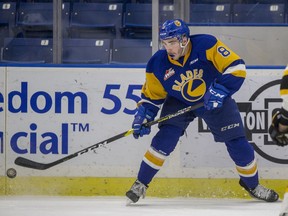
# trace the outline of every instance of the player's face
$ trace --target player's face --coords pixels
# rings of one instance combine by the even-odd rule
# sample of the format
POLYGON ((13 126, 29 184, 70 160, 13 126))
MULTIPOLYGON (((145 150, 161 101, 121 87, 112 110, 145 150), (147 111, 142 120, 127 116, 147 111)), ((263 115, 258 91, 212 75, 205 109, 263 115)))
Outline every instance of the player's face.
POLYGON ((172 39, 162 40, 162 44, 166 50, 168 54, 173 60, 177 60, 181 57, 182 53, 182 48, 181 48, 179 40, 176 38, 170 38, 172 39))

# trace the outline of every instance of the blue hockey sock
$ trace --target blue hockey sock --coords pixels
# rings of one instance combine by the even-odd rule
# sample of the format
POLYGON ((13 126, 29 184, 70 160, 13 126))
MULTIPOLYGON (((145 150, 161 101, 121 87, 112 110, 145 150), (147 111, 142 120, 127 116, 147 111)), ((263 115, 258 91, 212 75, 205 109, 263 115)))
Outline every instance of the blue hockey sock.
POLYGON ((138 175, 138 179, 139 181, 147 186, 148 186, 148 185, 152 180, 155 175, 159 171, 149 166, 143 161, 142 161, 138 175))
POLYGON ((254 154, 254 150, 251 144, 249 144, 249 143, 245 137, 241 137, 225 142, 225 143, 230 156, 234 162, 235 162, 237 171, 241 179, 245 184, 248 188, 254 189, 259 183, 258 171, 257 164, 254 154))

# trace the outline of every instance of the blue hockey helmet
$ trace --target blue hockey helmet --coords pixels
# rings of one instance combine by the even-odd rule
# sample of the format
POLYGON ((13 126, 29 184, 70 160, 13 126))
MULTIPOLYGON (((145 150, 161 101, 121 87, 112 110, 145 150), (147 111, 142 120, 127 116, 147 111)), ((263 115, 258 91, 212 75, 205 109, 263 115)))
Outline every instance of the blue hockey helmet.
POLYGON ((164 22, 160 30, 159 35, 161 40, 163 40, 170 39, 175 37, 180 41, 182 41, 182 36, 184 36, 189 37, 190 33, 190 31, 187 25, 183 20, 179 19, 175 19, 171 20, 167 20, 166 22, 164 22))

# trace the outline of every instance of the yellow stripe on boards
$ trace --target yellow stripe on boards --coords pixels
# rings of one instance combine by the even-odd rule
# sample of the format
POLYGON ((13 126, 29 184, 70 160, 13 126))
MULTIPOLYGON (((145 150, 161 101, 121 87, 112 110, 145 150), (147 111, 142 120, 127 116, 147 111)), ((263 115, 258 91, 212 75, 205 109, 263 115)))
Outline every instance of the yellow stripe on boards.
MULTIPOLYGON (((60 196, 123 196, 123 200, 125 200, 125 193, 131 186, 135 180, 135 178, 107 178, 85 177, 17 177, 13 179, 1 176, 0 179, 0 195, 37 195, 60 196)), ((238 198, 251 199, 247 192, 241 188, 238 183, 239 179, 211 179, 201 178, 197 179, 183 178, 155 178, 151 183, 146 193, 147 197, 158 197, 162 198, 169 197, 185 197, 208 198, 238 198)), ((265 186, 273 189, 278 193, 282 199, 287 185, 287 180, 265 180, 261 179, 261 183, 265 186)))

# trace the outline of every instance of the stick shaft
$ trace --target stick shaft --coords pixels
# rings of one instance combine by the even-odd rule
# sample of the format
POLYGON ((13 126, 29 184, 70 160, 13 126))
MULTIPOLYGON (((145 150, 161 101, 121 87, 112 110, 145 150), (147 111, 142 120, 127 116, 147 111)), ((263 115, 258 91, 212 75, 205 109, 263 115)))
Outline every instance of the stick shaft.
MULTIPOLYGON (((15 164, 23 167, 41 170, 44 170, 64 162, 83 154, 100 147, 100 146, 104 146, 112 142, 122 138, 128 136, 133 133, 134 129, 130 129, 130 130, 124 132, 97 143, 90 146, 74 153, 62 158, 50 163, 41 163, 22 157, 17 157, 14 162, 15 164)), ((183 114, 188 112, 199 108, 203 106, 203 103, 200 103, 193 106, 190 106, 182 109, 172 114, 169 114, 165 116, 150 122, 146 123, 145 126, 151 126, 167 120, 183 114)))
POLYGON ((71 159, 88 152, 97 148, 101 146, 103 146, 109 143, 119 139, 123 137, 125 137, 133 133, 133 129, 131 129, 129 130, 124 132, 107 139, 88 147, 83 149, 79 151, 69 155, 65 157, 50 163, 41 163, 34 161, 28 159, 23 157, 17 157, 14 162, 15 164, 23 167, 41 170, 44 170, 56 165, 57 165, 71 159))

